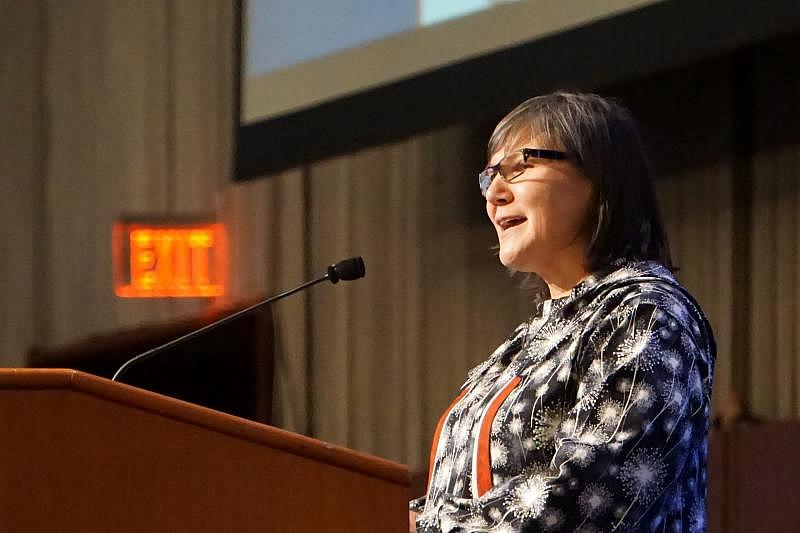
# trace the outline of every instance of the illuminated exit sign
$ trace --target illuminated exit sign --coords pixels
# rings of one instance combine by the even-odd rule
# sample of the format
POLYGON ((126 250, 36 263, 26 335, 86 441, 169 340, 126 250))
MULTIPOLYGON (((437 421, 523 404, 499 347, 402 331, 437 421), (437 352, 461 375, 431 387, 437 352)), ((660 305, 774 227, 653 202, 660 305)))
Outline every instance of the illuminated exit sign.
POLYGON ((189 224, 185 223, 154 223, 120 222, 115 224, 113 241, 115 293, 120 297, 141 298, 176 297, 214 297, 224 294, 224 282, 227 256, 225 232, 222 224, 216 223, 189 224))

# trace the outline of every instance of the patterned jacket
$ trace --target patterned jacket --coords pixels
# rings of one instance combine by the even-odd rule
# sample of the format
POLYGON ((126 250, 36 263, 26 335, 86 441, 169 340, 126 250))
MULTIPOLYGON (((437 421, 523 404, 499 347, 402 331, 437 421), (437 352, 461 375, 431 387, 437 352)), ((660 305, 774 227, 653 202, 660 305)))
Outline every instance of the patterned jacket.
POLYGON ((663 266, 652 262, 623 262, 585 279, 566 297, 545 302, 539 315, 516 328, 509 338, 484 362, 472 370, 458 397, 442 416, 434 438, 427 496, 411 502, 410 508, 421 513, 416 525, 420 533, 444 532, 641 531, 705 532, 707 437, 715 346, 710 326, 696 303, 663 266))

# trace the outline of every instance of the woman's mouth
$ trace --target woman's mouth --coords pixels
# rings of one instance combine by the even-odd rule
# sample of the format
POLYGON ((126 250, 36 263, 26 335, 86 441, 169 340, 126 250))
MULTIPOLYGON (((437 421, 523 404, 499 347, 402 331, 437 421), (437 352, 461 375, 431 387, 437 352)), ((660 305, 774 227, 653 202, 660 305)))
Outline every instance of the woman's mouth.
POLYGON ((496 222, 501 229, 506 230, 524 223, 527 219, 521 216, 513 216, 509 217, 505 217, 501 218, 496 222))

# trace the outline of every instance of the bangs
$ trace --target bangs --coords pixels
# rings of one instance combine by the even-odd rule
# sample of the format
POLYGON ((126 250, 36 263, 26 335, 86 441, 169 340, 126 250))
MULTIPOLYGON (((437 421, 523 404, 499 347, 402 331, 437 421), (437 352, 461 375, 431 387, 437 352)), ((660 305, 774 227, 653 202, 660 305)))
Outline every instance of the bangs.
POLYGON ((491 159, 492 155, 503 149, 519 145, 524 141, 532 147, 550 149, 563 149, 563 143, 560 135, 555 134, 553 125, 544 109, 531 106, 532 101, 526 101, 514 109, 499 122, 489 139, 487 149, 487 160, 491 159))

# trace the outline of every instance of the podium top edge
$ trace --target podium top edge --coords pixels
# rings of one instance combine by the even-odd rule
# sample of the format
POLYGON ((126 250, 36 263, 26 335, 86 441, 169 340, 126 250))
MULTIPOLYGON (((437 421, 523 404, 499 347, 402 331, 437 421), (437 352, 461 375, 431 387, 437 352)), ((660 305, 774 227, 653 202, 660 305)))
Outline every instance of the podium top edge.
POLYGON ((409 486, 410 480, 407 467, 395 462, 284 430, 121 383, 71 369, 0 368, 0 390, 69 390, 89 395, 218 432, 293 454, 365 474, 403 486, 409 486))

